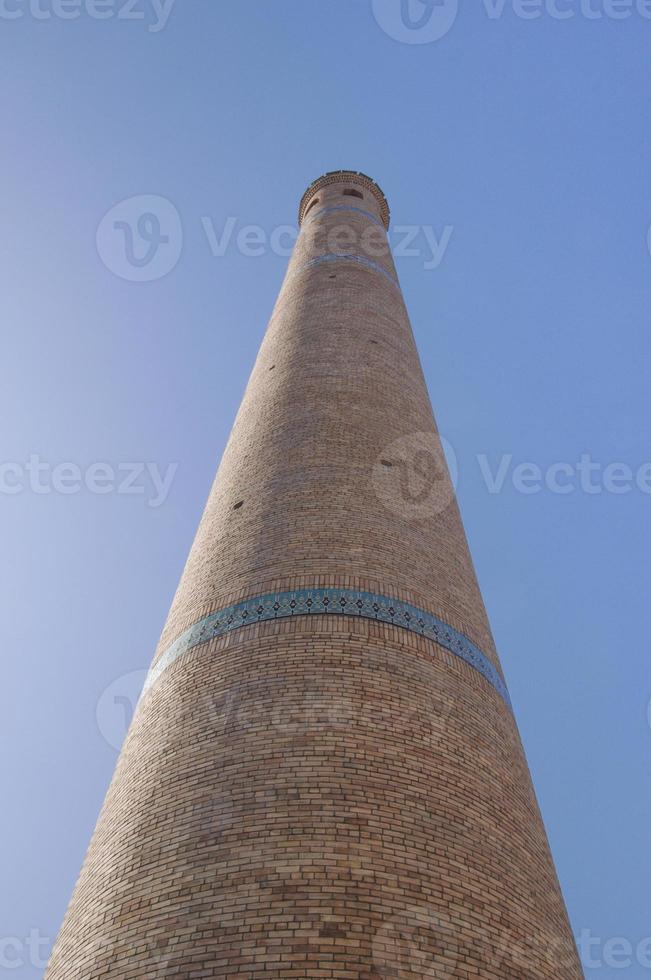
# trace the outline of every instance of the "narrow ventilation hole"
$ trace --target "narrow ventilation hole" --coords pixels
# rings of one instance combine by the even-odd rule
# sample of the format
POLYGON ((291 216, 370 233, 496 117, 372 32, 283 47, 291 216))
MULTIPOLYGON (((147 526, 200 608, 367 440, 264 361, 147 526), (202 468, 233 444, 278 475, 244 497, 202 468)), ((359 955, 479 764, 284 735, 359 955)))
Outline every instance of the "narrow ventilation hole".
POLYGON ((356 190, 352 189, 347 189, 343 191, 343 196, 349 196, 354 197, 360 199, 365 199, 362 193, 356 190))
POLYGON ((370 343, 376 345, 378 344, 378 341, 374 339, 372 339, 371 338, 370 343))
POLYGON ((308 214, 311 209, 315 207, 319 202, 319 198, 317 196, 310 204, 307 208, 305 212, 304 217, 308 214))
POLYGON ((331 279, 336 279, 336 274, 333 274, 329 275, 330 280, 331 279))
POLYGON ((233 510, 237 510, 241 508, 243 505, 244 501, 239 501, 233 506, 233 510))
POLYGON ((273 371, 275 369, 276 365, 275 364, 271 366, 270 365, 269 371, 273 371))
POLYGON ((393 467, 393 463, 387 460, 383 459, 380 460, 381 465, 387 468, 391 468, 393 467))

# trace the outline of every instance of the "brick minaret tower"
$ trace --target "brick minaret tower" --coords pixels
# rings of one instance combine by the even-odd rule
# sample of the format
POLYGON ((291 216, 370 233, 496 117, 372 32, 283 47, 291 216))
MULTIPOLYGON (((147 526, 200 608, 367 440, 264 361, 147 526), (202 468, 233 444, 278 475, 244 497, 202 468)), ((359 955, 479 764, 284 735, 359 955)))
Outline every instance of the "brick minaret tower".
POLYGON ((361 173, 328 173, 310 186, 300 202, 300 234, 51 960, 47 980, 143 980, 151 978, 432 978, 436 980, 574 980, 582 975, 506 688, 471 561, 387 239, 389 207, 378 185, 361 173))

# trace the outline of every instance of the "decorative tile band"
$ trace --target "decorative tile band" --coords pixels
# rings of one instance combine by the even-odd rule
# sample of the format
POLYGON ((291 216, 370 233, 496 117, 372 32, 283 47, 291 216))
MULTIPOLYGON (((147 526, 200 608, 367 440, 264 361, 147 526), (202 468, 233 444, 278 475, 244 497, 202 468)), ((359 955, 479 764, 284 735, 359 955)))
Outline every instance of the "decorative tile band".
POLYGON ((292 276, 322 263, 348 261, 358 263, 371 270, 379 273, 387 279, 395 288, 400 289, 398 281, 380 265, 364 256, 353 254, 326 253, 303 264, 292 270, 292 276))
POLYGON ((304 218, 302 228, 314 218, 332 213, 345 211, 358 213, 368 218, 384 230, 386 230, 383 222, 370 212, 358 207, 347 205, 331 206, 312 212, 304 218))
POLYGON ((247 625, 295 616, 326 614, 360 617, 394 625, 426 637, 464 661, 480 673, 494 688, 510 709, 511 705, 507 687, 497 669, 481 650, 464 635, 434 615, 405 602, 381 595, 348 589, 324 588, 275 593, 254 597, 213 613, 193 625, 174 641, 153 665, 144 686, 144 691, 148 690, 167 668, 186 652, 215 638, 247 625))

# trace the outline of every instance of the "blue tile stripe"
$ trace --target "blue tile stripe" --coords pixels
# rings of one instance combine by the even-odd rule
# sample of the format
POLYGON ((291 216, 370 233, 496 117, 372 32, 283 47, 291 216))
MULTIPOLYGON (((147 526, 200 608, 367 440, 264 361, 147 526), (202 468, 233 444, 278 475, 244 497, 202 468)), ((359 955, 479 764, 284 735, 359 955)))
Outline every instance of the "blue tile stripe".
POLYGON ((400 289, 398 281, 392 276, 379 264, 361 255, 351 254, 327 253, 302 264, 292 270, 292 276, 305 270, 324 263, 346 261, 354 262, 362 265, 371 270, 379 273, 383 276, 396 288, 400 289))
POLYGON ((349 589, 323 588, 274 593, 252 598, 213 613, 193 625, 172 643, 151 668, 144 686, 145 692, 155 683, 162 673, 185 653, 215 638, 247 625, 295 616, 327 614, 359 617, 391 624, 421 635, 433 641, 477 670, 493 687, 510 708, 511 704, 505 683, 495 666, 467 637, 434 615, 407 603, 382 595, 349 589))
POLYGON ((302 223, 302 227, 314 218, 336 212, 353 212, 358 213, 368 218, 386 232, 385 224, 378 218, 370 212, 358 207, 345 205, 338 205, 324 208, 309 214, 304 219, 302 223))

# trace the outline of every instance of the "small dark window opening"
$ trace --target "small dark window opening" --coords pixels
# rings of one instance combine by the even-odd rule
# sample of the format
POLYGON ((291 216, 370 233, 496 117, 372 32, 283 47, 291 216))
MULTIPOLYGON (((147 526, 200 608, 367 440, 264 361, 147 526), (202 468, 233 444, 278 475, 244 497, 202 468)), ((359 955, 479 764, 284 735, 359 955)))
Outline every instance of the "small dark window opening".
POLYGON ((317 196, 310 204, 306 210, 305 213, 304 218, 314 206, 319 203, 319 199, 317 196))
POLYGON ((241 508, 243 506, 243 502, 245 501, 240 501, 233 506, 233 510, 237 510, 241 508))
POLYGON ((334 279, 336 278, 336 274, 332 274, 328 276, 330 279, 334 279))
POLYGON ((381 460, 381 465, 387 468, 391 468, 393 467, 393 463, 384 459, 381 460))
POLYGON ((275 368, 275 364, 273 365, 269 368, 269 371, 273 371, 275 368))
POLYGON ((363 194, 357 190, 351 189, 347 189, 343 191, 343 196, 349 196, 364 200, 363 199, 363 194))

